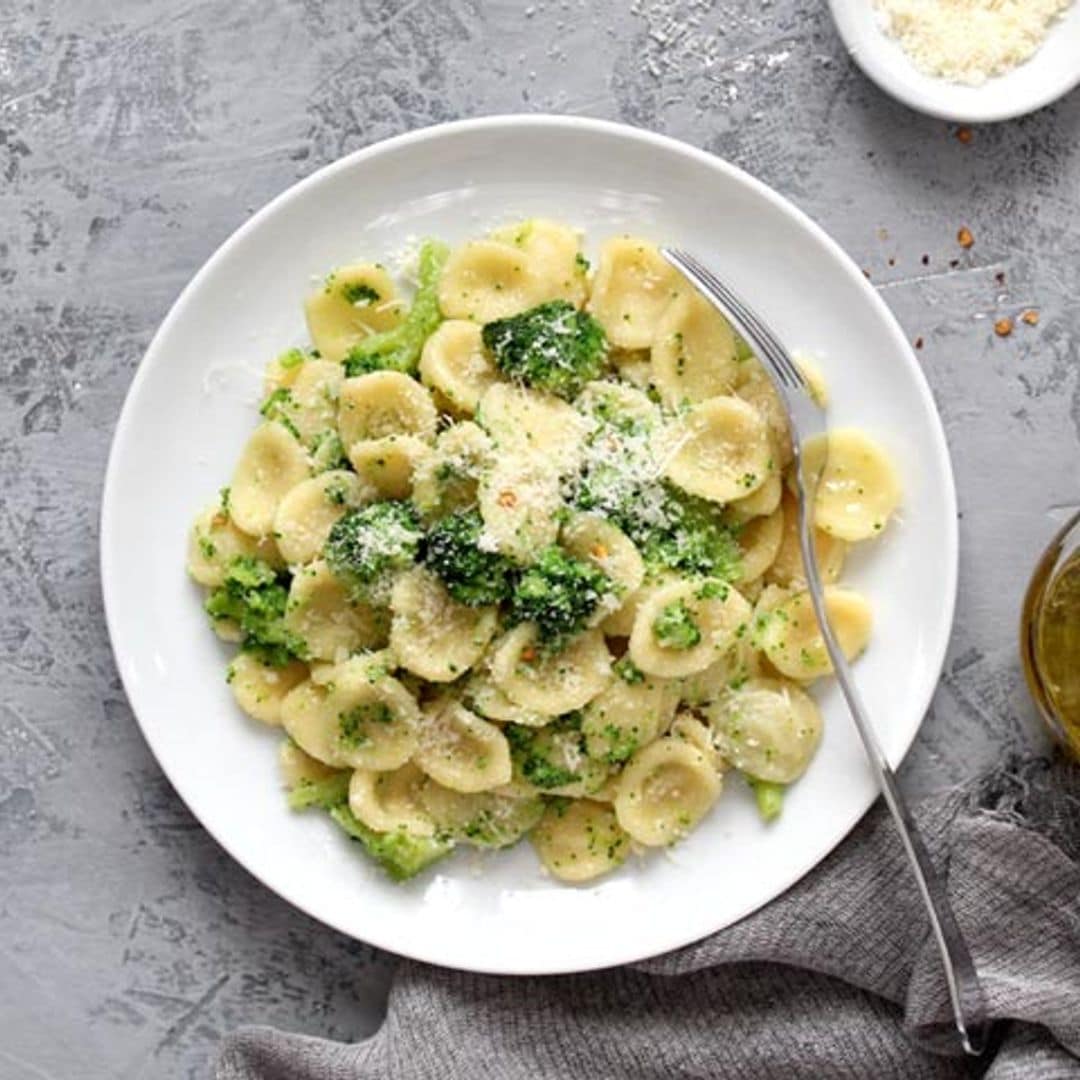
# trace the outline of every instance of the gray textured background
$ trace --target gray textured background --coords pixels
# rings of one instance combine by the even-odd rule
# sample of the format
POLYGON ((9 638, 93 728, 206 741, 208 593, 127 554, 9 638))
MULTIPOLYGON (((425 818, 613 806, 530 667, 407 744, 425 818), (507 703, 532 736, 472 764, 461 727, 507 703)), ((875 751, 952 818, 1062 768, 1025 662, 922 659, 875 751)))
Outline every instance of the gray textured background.
POLYGON ((961 779, 1006 753, 1045 745, 1022 685, 1015 653, 1017 610, 1030 563, 1077 492, 1080 380, 1072 344, 1080 327, 1080 167, 1080 94, 1021 122, 979 131, 966 146, 947 125, 917 116, 882 96, 846 59, 821 0, 742 2, 431 2, 223 0, 12 0, 0 6, 0 869, 0 1078, 203 1077, 214 1043, 232 1025, 256 1020, 349 1039, 376 1025, 390 961, 296 914, 230 862, 185 811, 151 759, 123 698, 103 626, 96 553, 99 494, 111 431, 140 354, 182 285, 225 237, 268 198, 337 156, 400 131, 452 118, 503 111, 555 111, 616 118, 665 132, 717 152, 779 189, 815 217, 867 270, 914 341, 948 429, 962 505, 960 604, 950 659, 931 714, 903 772, 909 791, 924 792, 961 779), (1041 322, 997 339, 993 319, 1037 307, 1041 322), (956 245, 957 228, 968 224, 977 241, 968 252, 956 245))

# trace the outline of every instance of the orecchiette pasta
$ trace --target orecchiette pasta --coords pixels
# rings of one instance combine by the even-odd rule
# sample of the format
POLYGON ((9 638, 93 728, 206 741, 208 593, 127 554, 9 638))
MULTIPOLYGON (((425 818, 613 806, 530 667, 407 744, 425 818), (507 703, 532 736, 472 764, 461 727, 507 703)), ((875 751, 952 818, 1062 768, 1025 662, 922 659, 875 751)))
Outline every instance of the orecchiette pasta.
POLYGON ((251 653, 240 652, 230 663, 227 678, 237 703, 243 711, 253 718, 273 727, 280 724, 281 702, 289 691, 306 678, 308 673, 306 665, 295 660, 281 667, 270 666, 251 653))
POLYGON ((402 305, 395 298, 394 284, 386 270, 376 264, 358 264, 340 268, 328 277, 323 287, 309 297, 306 303, 308 328, 317 349, 328 360, 338 363, 343 360, 351 347, 372 333, 390 329, 402 320, 402 305))
POLYGON ((822 730, 820 713, 811 697, 800 687, 784 680, 756 679, 710 703, 707 713, 720 753, 737 769, 757 779, 786 784, 794 782, 806 769, 820 742, 822 730))
POLYGON ((619 781, 613 807, 619 824, 638 843, 652 847, 672 844, 687 834, 704 816, 719 797, 722 784, 717 770, 704 752, 689 741, 665 735, 636 753, 626 767, 619 781))
POLYGON ((414 699, 400 682, 387 675, 377 678, 353 677, 344 672, 330 683, 320 686, 307 679, 289 692, 281 703, 281 719, 286 732, 309 755, 331 766, 388 771, 404 765, 416 750, 419 709, 414 699))
POLYGON ((399 665, 430 682, 443 683, 456 680, 480 659, 497 629, 497 611, 490 607, 469 607, 454 601, 438 577, 426 569, 418 567, 401 576, 394 586, 391 598, 392 619, 389 642, 399 665))
POLYGON ((415 764, 407 763, 392 771, 380 771, 358 768, 351 775, 348 796, 349 807, 354 816, 365 825, 381 833, 403 833, 413 836, 433 836, 436 824, 420 802, 419 790, 424 781, 424 774, 415 764))
POLYGON ((275 517, 274 532, 281 556, 291 565, 311 562, 320 555, 333 525, 347 510, 373 500, 375 492, 353 472, 345 470, 331 470, 297 484, 281 500, 275 517))
POLYGON ((493 652, 491 666, 493 683, 514 703, 533 712, 554 716, 580 709, 604 689, 611 677, 611 658, 601 633, 596 630, 585 630, 560 652, 546 653, 538 643, 535 625, 523 624, 504 636, 493 652))
POLYGON ((497 369, 484 349, 481 339, 481 328, 478 323, 462 320, 451 320, 443 323, 425 343, 419 363, 419 373, 423 383, 446 403, 446 410, 457 416, 470 416, 474 414, 483 395, 498 378, 497 369))
POLYGON ((721 395, 693 407, 665 431, 660 444, 666 463, 666 475, 670 481, 691 494, 719 503, 724 503, 739 499, 755 491, 765 483, 770 469, 771 450, 766 425, 756 410, 738 398, 721 395))
POLYGON ((526 254, 517 247, 494 240, 482 240, 466 244, 451 255, 443 273, 439 288, 439 305, 446 318, 472 321, 483 324, 521 312, 538 303, 542 293, 542 283, 534 271, 526 254))
POLYGON ((737 380, 738 366, 735 356, 735 338, 729 323, 712 305, 696 292, 686 292, 672 302, 657 322, 652 349, 652 369, 653 379, 665 402, 672 407, 686 402, 699 402, 731 392, 737 380))
POLYGON ((827 458, 819 479, 815 501, 815 524, 832 537, 851 542, 868 539, 882 531, 899 502, 900 488, 894 467, 881 448, 862 432, 851 429, 830 430, 826 444, 819 440, 807 446, 807 469, 820 469, 823 455, 827 458))
POLYGON ((656 590, 638 608, 627 650, 634 664, 645 673, 663 677, 680 677, 703 671, 727 652, 740 634, 747 632, 751 613, 750 606, 734 587, 689 581, 679 581, 656 590))
POLYGON ((620 824, 612 807, 587 799, 577 799, 570 803, 550 806, 531 834, 532 842, 546 870, 561 880, 578 883, 599 877, 621 865, 629 853, 630 837, 620 824))
POLYGON ((271 422, 261 424, 249 440, 235 469, 230 490, 230 516, 238 528, 253 537, 264 537, 272 532, 278 506, 286 494, 308 476, 308 457, 302 446, 282 425, 271 422))
POLYGON ((610 239, 602 246, 589 304, 590 310, 603 327, 608 339, 614 346, 624 349, 645 349, 652 346, 660 318, 673 299, 686 289, 685 283, 648 240, 625 236, 610 239))
POLYGON ((318 660, 338 661, 361 649, 380 648, 386 641, 390 623, 386 613, 351 595, 349 589, 333 575, 323 561, 318 560, 302 568, 293 578, 284 619, 285 626, 304 643, 307 657, 318 660))
MULTIPOLYGON (((724 771, 737 768, 755 788, 762 818, 776 816, 760 794, 799 779, 821 740, 822 718, 806 687, 831 670, 806 587, 792 488, 793 450, 784 407, 765 370, 725 319, 643 239, 624 235, 603 242, 594 274, 573 226, 535 217, 456 248, 425 240, 403 298, 380 263, 356 263, 337 269, 305 304, 311 341, 280 353, 267 367, 260 418, 217 505, 198 515, 187 544, 187 572, 207 592, 205 606, 215 633, 237 646, 227 678, 239 709, 288 735, 279 757, 292 808, 320 807, 396 881, 413 876, 458 845, 503 848, 528 834, 545 871, 562 882, 586 882, 617 868, 632 848, 673 844, 695 827, 720 795, 724 771)), ((815 547, 831 625, 850 659, 867 647, 871 623, 869 603, 837 582, 848 545, 880 533, 899 504, 898 476, 881 447, 858 431, 840 427, 806 457, 824 468, 816 503, 815 547)), ((819 369, 799 358, 815 396, 826 401, 819 369)))
POLYGON ((338 406, 338 426, 343 444, 348 452, 356 443, 403 435, 411 435, 424 440, 432 440, 435 435, 438 414, 429 391, 414 379, 394 371, 381 371, 345 380, 341 387, 338 406))
POLYGON ((188 573, 198 584, 213 588, 223 585, 230 562, 239 557, 256 558, 275 568, 282 566, 282 558, 272 537, 266 536, 254 537, 238 529, 227 512, 215 505, 203 511, 195 521, 189 539, 187 567, 188 573))
MULTIPOLYGON (((770 612, 762 637, 763 648, 769 660, 778 671, 789 678, 806 681, 831 673, 832 669, 813 610, 809 593, 801 592, 780 604, 770 612)), ((863 597, 852 590, 828 585, 825 589, 825 605, 829 620, 846 659, 854 659, 864 650, 869 640, 872 619, 869 606, 863 597)))

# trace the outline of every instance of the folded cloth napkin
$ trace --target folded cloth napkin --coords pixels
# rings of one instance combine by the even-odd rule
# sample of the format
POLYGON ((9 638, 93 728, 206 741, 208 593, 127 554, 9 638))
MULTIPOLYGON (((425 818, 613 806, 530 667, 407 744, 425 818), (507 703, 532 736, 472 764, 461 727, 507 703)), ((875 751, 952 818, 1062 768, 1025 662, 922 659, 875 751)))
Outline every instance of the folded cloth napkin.
POLYGON ((995 1026, 996 1044, 980 1063, 942 1052, 939 1036, 949 1022, 947 990, 925 917, 892 823, 880 803, 822 865, 777 900, 734 926, 674 953, 638 965, 577 976, 525 978, 481 976, 402 961, 391 992, 386 1022, 375 1035, 352 1046, 260 1028, 242 1029, 226 1039, 216 1068, 216 1080, 473 1080, 571 1080, 577 1078, 858 1078, 913 1080, 983 1076, 998 1080, 1080 1078, 1080 769, 1062 761, 1010 763, 979 780, 926 801, 916 814, 937 865, 948 865, 948 891, 982 977, 995 1026))

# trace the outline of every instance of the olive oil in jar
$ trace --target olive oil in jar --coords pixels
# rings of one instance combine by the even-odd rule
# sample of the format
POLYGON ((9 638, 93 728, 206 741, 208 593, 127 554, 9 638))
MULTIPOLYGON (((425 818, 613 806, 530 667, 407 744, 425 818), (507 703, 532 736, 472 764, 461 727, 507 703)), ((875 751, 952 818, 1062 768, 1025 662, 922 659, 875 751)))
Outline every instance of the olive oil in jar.
POLYGON ((1056 735, 1076 757, 1080 759, 1080 518, 1079 514, 1056 538, 1035 571, 1025 602, 1023 660, 1028 681, 1040 709, 1056 735))

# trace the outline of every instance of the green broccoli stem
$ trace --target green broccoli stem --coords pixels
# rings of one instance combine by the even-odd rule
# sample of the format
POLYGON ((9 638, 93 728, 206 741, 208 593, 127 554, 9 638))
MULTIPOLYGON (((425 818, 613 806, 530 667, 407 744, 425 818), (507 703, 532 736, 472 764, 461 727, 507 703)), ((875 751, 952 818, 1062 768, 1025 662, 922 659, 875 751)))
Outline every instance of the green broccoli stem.
POLYGON ((379 833, 367 827, 354 816, 346 803, 330 808, 330 816, 345 833, 362 845, 368 855, 375 860, 389 877, 396 881, 405 881, 415 876, 436 861, 448 855, 454 846, 453 841, 445 838, 412 836, 403 832, 379 833))
POLYGON ((424 342, 435 331, 442 319, 438 298, 438 284, 449 253, 447 246, 439 241, 426 240, 421 248, 418 263, 418 286, 411 308, 403 321, 392 329, 371 335, 353 347, 345 357, 344 364, 347 375, 353 376, 386 369, 412 374, 416 371, 424 342))
POLYGON ((314 807, 329 810, 338 805, 344 805, 347 801, 351 773, 344 771, 320 780, 302 780, 288 792, 287 803, 292 810, 300 810, 314 807))
POLYGON ((780 814, 786 789, 786 785, 759 779, 747 776, 746 778, 754 793, 758 812, 763 821, 770 822, 777 818, 780 814))

